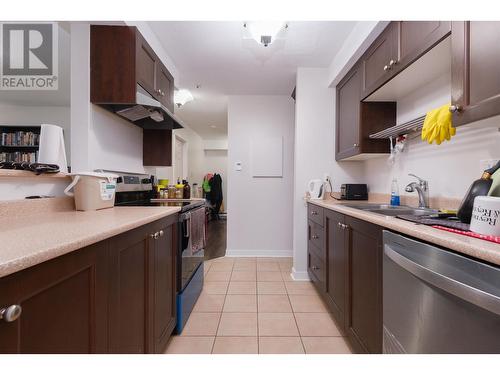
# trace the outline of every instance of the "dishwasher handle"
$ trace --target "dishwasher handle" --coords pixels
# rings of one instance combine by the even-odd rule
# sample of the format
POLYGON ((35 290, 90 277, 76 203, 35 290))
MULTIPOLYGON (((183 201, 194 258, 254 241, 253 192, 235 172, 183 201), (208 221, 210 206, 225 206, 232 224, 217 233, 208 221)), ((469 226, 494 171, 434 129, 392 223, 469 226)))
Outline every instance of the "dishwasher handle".
POLYGON ((418 278, 426 282, 455 296, 489 311, 500 316, 500 298, 496 296, 456 280, 434 271, 414 261, 409 259, 400 253, 391 248, 388 244, 384 244, 384 252, 386 256, 398 265, 418 278))

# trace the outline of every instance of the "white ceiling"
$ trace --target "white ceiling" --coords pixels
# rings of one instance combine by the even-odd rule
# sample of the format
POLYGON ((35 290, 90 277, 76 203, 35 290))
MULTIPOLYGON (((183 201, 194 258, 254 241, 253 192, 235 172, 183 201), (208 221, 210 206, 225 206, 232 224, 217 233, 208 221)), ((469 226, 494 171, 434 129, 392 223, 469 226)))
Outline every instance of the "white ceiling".
POLYGON ((0 90, 0 102, 16 105, 35 106, 69 106, 70 104, 70 41, 70 28, 68 22, 59 22, 58 35, 58 89, 51 91, 47 90, 41 91, 24 90, 20 91, 6 91, 0 90))
POLYGON ((290 95, 294 87, 297 67, 328 67, 356 23, 355 21, 312 21, 290 22, 283 39, 265 47, 248 38, 242 22, 212 21, 156 21, 149 24, 178 69, 181 78, 176 83, 177 88, 188 88, 193 94, 195 100, 176 110, 176 114, 205 139, 215 139, 227 136, 227 95, 290 95))

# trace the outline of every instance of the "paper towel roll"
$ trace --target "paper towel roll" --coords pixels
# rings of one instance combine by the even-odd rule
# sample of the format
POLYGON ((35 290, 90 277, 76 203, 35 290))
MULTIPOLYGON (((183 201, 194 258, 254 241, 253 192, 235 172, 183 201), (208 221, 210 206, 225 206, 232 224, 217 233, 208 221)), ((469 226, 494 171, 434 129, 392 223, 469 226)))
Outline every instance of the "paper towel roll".
POLYGON ((67 173, 67 163, 64 140, 63 129, 59 126, 48 124, 42 124, 41 129, 39 150, 38 161, 39 163, 54 164, 58 165, 61 172, 67 173))

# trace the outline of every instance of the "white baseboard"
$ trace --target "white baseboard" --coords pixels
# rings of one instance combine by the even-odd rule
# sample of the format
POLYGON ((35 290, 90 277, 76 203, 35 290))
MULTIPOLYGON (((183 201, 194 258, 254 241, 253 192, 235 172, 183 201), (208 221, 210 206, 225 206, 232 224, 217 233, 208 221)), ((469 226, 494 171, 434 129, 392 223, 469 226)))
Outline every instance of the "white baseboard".
POLYGON ((254 249, 254 250, 250 249, 246 250, 242 249, 236 249, 232 250, 227 248, 226 253, 226 257, 293 257, 293 250, 258 250, 254 249))
POLYGON ((310 279, 307 271, 296 271, 295 268, 292 268, 292 270, 291 277, 296 281, 310 281, 310 279))

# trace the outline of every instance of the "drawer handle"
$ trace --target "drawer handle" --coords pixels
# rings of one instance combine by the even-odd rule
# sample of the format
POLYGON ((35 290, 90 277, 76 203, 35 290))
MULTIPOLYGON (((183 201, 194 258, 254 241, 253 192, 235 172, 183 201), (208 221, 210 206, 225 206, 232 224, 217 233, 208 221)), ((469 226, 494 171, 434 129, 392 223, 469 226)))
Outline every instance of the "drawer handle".
POLYGON ((155 232, 155 233, 150 235, 151 238, 155 240, 159 238, 160 234, 159 232, 155 232))
POLYGON ((319 236, 317 235, 313 235, 312 238, 315 239, 319 239, 319 236))
POLYGON ((162 237, 163 237, 164 233, 164 231, 162 230, 159 231, 159 236, 162 237))
POLYGON ((318 212, 317 211, 313 211, 312 210, 311 215, 318 215, 318 212))
POLYGON ((22 313, 22 309, 20 305, 12 305, 10 306, 5 308, 1 308, 0 311, 0 320, 4 320, 6 322, 12 322, 18 319, 22 313))
POLYGON ((318 270, 321 268, 317 266, 312 266, 312 269, 314 270, 318 270))

